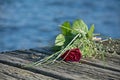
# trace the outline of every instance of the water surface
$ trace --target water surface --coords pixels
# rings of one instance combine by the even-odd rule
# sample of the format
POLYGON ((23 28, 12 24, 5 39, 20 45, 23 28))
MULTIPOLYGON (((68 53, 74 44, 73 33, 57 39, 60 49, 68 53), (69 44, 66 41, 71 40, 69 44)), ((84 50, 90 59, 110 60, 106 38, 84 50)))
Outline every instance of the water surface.
POLYGON ((67 20, 72 22, 74 20, 79 18, 84 20, 87 24, 89 27, 93 22, 95 25, 95 32, 97 33, 101 33, 102 35, 109 36, 113 38, 120 38, 120 8, 119 10, 120 1, 118 0, 0 0, 0 51, 12 50, 19 49, 25 49, 37 47, 49 46, 52 44, 53 44, 55 37, 58 33, 60 33, 58 25, 67 20))

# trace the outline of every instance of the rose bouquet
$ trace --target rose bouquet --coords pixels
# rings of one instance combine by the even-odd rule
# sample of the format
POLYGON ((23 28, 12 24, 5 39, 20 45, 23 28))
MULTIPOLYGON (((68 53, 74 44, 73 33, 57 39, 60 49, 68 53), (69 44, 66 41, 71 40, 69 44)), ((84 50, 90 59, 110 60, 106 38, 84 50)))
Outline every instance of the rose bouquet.
POLYGON ((49 56, 44 58, 44 59, 41 60, 36 62, 35 64, 38 65, 42 63, 49 63, 54 62, 59 59, 59 60, 63 60, 67 62, 69 61, 74 62, 79 62, 81 58, 93 57, 94 58, 100 55, 104 56, 102 52, 101 54, 102 49, 101 44, 97 44, 93 39, 93 38, 95 35, 94 33, 93 35, 94 29, 94 25, 92 24, 89 30, 86 24, 85 24, 83 20, 79 19, 78 19, 76 20, 71 24, 67 21, 65 22, 61 25, 60 24, 61 32, 56 38, 55 43, 55 44, 53 48, 54 52, 55 50, 56 52, 49 56))

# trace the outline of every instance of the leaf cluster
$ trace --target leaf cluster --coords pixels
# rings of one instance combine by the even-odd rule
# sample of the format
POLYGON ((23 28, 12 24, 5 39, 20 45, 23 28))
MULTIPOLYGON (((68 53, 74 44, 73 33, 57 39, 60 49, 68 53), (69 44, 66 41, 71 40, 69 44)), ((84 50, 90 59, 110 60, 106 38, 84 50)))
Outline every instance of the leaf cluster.
MULTIPOLYGON (((67 21, 63 23, 60 27, 61 29, 61 33, 57 35, 59 36, 57 36, 55 42, 55 46, 53 48, 56 52, 57 50, 57 52, 49 56, 42 60, 42 62, 53 62, 57 60, 65 51, 73 48, 79 48, 81 50, 82 54, 82 56, 86 58, 89 57, 95 57, 101 55, 102 47, 102 45, 95 43, 96 42, 91 39, 94 37, 94 24, 91 25, 90 29, 88 29, 88 27, 83 20, 79 19, 78 19, 76 20, 71 24, 71 23, 67 21)), ((39 63, 39 62, 40 61, 36 62, 39 63)))
POLYGON ((65 48, 68 44, 69 43, 70 43, 73 38, 78 34, 79 34, 79 38, 76 39, 76 41, 78 41, 82 38, 86 37, 87 39, 92 40, 94 29, 94 25, 91 26, 89 30, 88 29, 87 25, 85 24, 83 20, 79 19, 75 20, 71 25, 70 22, 67 21, 63 23, 60 27, 61 27, 61 34, 59 34, 56 38, 55 42, 55 46, 54 49, 56 49, 65 48))
POLYGON ((102 45, 95 43, 96 42, 91 39, 94 37, 94 30, 95 28, 93 23, 90 28, 89 30, 88 27, 83 20, 79 19, 78 19, 76 20, 71 24, 69 24, 71 23, 67 21, 65 22, 60 26, 61 30, 61 34, 59 34, 56 38, 55 43, 54 50, 61 50, 66 48, 66 50, 68 49, 75 48, 79 48, 81 50, 83 57, 95 57, 99 55, 100 53, 101 55, 101 47, 102 45), (71 42, 71 43, 68 47, 67 45, 71 42), (78 36, 77 37, 77 38, 74 37, 78 36))

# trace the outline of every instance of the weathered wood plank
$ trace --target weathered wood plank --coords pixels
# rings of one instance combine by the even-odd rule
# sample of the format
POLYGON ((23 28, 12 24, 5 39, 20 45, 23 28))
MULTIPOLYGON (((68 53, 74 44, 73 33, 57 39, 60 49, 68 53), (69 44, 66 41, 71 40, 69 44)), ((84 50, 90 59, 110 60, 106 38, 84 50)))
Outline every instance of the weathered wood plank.
POLYGON ((30 71, 21 69, 16 67, 11 66, 0 63, 0 80, 42 80, 40 79, 49 80, 58 80, 52 77, 47 76, 40 74, 35 73, 30 71))
MULTIPOLYGON (((102 61, 98 60, 85 61, 85 63, 83 60, 83 64, 75 63, 69 63, 61 62, 57 62, 51 65, 42 65, 38 67, 34 67, 33 70, 34 70, 33 72, 37 70, 38 72, 38 73, 48 76, 56 78, 65 79, 74 79, 78 80, 80 79, 85 80, 83 79, 87 80, 91 80, 95 79, 100 80, 108 80, 112 79, 115 80, 119 80, 120 78, 120 74, 119 69, 120 71, 119 65, 120 67, 120 60, 119 62, 120 57, 114 58, 116 57, 112 56, 112 60, 113 58, 114 60, 109 61, 109 59, 106 60, 106 65, 103 64, 102 61), (100 67, 93 64, 96 64, 101 66, 103 67, 100 67), (104 68, 104 66, 107 66, 107 68, 104 68), (112 61, 114 65, 110 65, 112 64, 112 61), (111 70, 112 69, 114 70, 111 70), (44 73, 41 73, 42 72, 44 73), (56 76, 58 77, 55 77, 56 76)), ((49 50, 44 50, 43 48, 40 52, 40 49, 30 49, 32 50, 28 50, 14 51, 10 53, 2 54, 0 54, 0 60, 1 62, 4 61, 4 63, 9 62, 6 64, 10 63, 15 65, 20 64, 19 67, 20 69, 20 67, 28 70, 32 69, 33 68, 29 68, 24 66, 20 66, 20 65, 24 65, 33 61, 35 61, 39 59, 39 58, 41 59, 46 55, 45 51, 49 52, 49 50)), ((51 54, 51 52, 49 53, 47 53, 47 55, 51 54)))
MULTIPOLYGON (((108 65, 112 67, 118 67, 119 70, 120 62, 120 56, 116 54, 114 54, 106 53, 105 58, 105 64, 108 65)), ((41 48, 43 49, 39 48, 34 48, 36 49, 31 49, 25 52, 31 51, 29 52, 37 52, 38 55, 38 53, 42 53, 43 56, 45 53, 45 57, 47 55, 49 55, 53 53, 50 49, 51 48, 46 49, 48 48, 41 48)), ((95 63, 99 63, 104 65, 104 64, 103 60, 98 59, 100 60, 96 59, 88 59, 88 60, 95 63)), ((86 60, 87 60, 87 59, 86 59, 86 60)))
POLYGON ((38 73, 43 75, 52 77, 57 79, 66 80, 67 79, 68 80, 72 80, 75 78, 72 78, 69 74, 63 73, 60 74, 59 72, 51 70, 52 69, 47 69, 43 67, 42 66, 37 68, 38 67, 31 67, 24 65, 30 63, 31 61, 24 60, 16 57, 14 59, 14 57, 2 54, 0 54, 0 63, 6 64, 16 67, 27 70, 31 71, 35 73, 38 73))
MULTIPOLYGON (((52 54, 54 52, 48 51, 50 50, 42 49, 41 51, 41 47, 39 50, 39 48, 37 49, 23 50, 19 50, 8 53, 6 54, 9 55, 17 57, 22 58, 29 60, 36 61, 41 59, 48 55, 52 54), (13 53, 15 54, 12 54, 13 53), (19 53, 21 54, 18 54, 19 53)), ((97 65, 101 65, 99 66, 103 67, 101 66, 106 67, 110 68, 109 67, 111 68, 118 69, 119 72, 120 70, 120 56, 116 55, 111 55, 108 53, 106 53, 107 57, 106 55, 104 63, 103 60, 93 59, 84 59, 84 62, 82 59, 81 62, 91 65, 89 64, 93 65, 91 64, 95 65, 93 64, 97 65)))
POLYGON ((0 72, 0 80, 17 80, 17 79, 8 75, 4 73, 0 72))

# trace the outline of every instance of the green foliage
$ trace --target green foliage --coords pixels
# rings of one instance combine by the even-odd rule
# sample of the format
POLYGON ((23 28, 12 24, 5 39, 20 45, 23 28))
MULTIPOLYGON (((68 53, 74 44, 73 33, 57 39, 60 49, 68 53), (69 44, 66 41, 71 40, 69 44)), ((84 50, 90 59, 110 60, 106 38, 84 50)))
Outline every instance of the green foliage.
POLYGON ((55 44, 56 47, 61 46, 66 47, 68 43, 70 43, 71 40, 78 34, 80 35, 78 36, 86 35, 88 33, 89 35, 87 25, 84 23, 85 22, 80 19, 78 19, 74 21, 71 27, 70 22, 67 21, 62 24, 61 26, 61 30, 62 34, 60 34, 56 37, 55 44))
POLYGON ((79 19, 78 19, 74 21, 72 27, 72 33, 76 35, 76 34, 81 33, 83 35, 87 34, 88 30, 88 28, 86 24, 85 24, 83 20, 79 19))
POLYGON ((61 31, 64 36, 67 36, 71 35, 71 27, 70 22, 67 21, 65 22, 61 25, 61 31))
POLYGON ((55 46, 62 46, 64 44, 65 40, 65 38, 63 34, 59 34, 56 38, 55 42, 55 46))
MULTIPOLYGON (((65 48, 67 49, 76 48, 76 47, 80 49, 82 53, 83 57, 95 57, 99 55, 101 55, 101 53, 103 53, 101 49, 103 47, 101 46, 97 46, 99 45, 92 40, 92 39, 94 35, 94 32, 95 28, 93 23, 88 31, 88 28, 86 24, 85 24, 83 20, 79 19, 75 20, 72 24, 72 26, 70 26, 70 23, 68 21, 63 23, 61 27, 61 31, 65 38, 64 37, 65 41, 63 45, 60 46, 64 49, 65 48), (68 45, 70 42, 71 44, 68 46, 68 45), (76 37, 77 35, 77 39, 76 37)), ((61 55, 63 53, 62 51, 61 55)))
POLYGON ((95 45, 98 44, 93 41, 92 40, 94 34, 94 30, 95 28, 93 23, 88 31, 88 28, 86 24, 85 24, 83 20, 79 19, 78 19, 76 20, 72 23, 72 27, 70 23, 70 22, 67 21, 62 24, 61 26, 61 30, 62 34, 59 34, 56 38, 55 43, 55 47, 53 48, 57 48, 58 46, 62 48, 60 49, 63 49, 67 47, 67 49, 74 48, 80 48, 80 49, 82 53, 83 57, 90 57, 95 56, 99 53, 98 49, 99 47, 95 45), (68 46, 68 45, 70 42, 71 44, 68 46), (75 39, 74 38, 76 37, 77 36, 77 38, 75 39), (73 38, 74 40, 74 41, 73 42, 73 38), (78 37, 77 35, 79 35, 78 37), (71 42, 72 41, 72 44, 71 42))
POLYGON ((87 34, 87 39, 88 37, 91 41, 92 40, 94 31, 94 25, 93 23, 89 30, 87 34))
MULTIPOLYGON (((58 50, 59 51, 55 53, 48 57, 42 60, 44 61, 41 62, 45 62, 49 61, 49 62, 53 61, 53 62, 57 60, 66 50, 74 48, 79 48, 81 50, 82 54, 82 56, 86 58, 87 57, 95 57, 101 55, 102 51, 102 46, 97 46, 100 44, 94 43, 96 42, 92 40, 93 36, 94 29, 94 25, 91 26, 89 30, 88 29, 87 25, 85 24, 83 20, 79 19, 75 20, 72 24, 72 27, 70 23, 70 22, 67 21, 62 24, 61 27, 61 31, 62 33, 57 36, 55 42, 55 46, 53 48, 58 50)), ((102 55, 103 57, 103 54, 102 55)))

